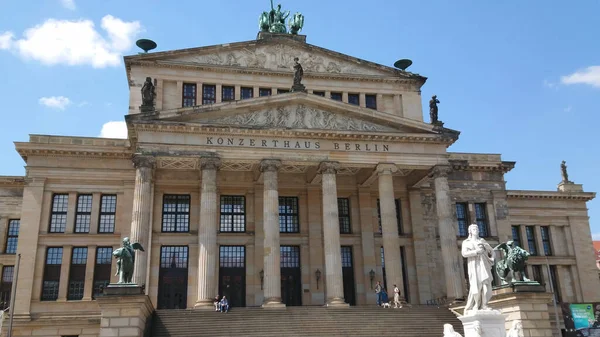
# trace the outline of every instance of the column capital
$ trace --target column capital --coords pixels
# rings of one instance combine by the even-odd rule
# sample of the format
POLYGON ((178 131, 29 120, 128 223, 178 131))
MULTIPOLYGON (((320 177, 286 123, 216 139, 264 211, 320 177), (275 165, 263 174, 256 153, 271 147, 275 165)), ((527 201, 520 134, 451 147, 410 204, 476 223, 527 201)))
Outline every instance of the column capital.
POLYGON ((200 160, 200 166, 201 170, 216 170, 221 166, 221 162, 220 158, 216 157, 201 157, 200 160))
POLYGON ((379 175, 386 174, 390 174, 394 173, 398 171, 398 169, 396 165, 391 163, 381 163, 376 166, 376 170, 378 174, 379 175))
POLYGON ((155 157, 146 155, 139 154, 135 154, 132 158, 133 163, 135 168, 154 168, 155 166, 156 161, 155 157))
POLYGON ((278 171, 281 166, 281 161, 277 159, 263 159, 260 164, 260 170, 261 172, 274 171, 278 171))
POLYGON ((435 178, 447 178, 450 173, 452 172, 452 168, 448 165, 437 165, 433 167, 429 173, 429 176, 435 178))
POLYGON ((321 174, 336 174, 340 167, 340 163, 339 162, 325 161, 326 162, 321 162, 317 171, 321 174))

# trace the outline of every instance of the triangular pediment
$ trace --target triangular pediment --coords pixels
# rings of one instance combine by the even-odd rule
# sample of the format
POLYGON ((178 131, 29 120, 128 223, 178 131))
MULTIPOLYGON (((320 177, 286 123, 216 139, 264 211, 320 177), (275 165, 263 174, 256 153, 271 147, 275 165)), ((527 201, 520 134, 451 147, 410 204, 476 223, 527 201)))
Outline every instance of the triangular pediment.
POLYGON ((186 65, 235 67, 284 72, 293 72, 294 58, 298 57, 306 73, 323 74, 336 74, 374 76, 382 76, 419 79, 425 81, 421 76, 339 53, 323 48, 288 38, 278 38, 243 42, 173 51, 138 55, 125 57, 126 62, 135 62, 152 61, 158 63, 186 65))
POLYGON ((159 113, 156 119, 164 121, 207 126, 232 127, 244 129, 274 129, 353 132, 368 133, 437 134, 432 125, 374 110, 360 107, 301 92, 249 99, 239 101, 165 111, 159 113))

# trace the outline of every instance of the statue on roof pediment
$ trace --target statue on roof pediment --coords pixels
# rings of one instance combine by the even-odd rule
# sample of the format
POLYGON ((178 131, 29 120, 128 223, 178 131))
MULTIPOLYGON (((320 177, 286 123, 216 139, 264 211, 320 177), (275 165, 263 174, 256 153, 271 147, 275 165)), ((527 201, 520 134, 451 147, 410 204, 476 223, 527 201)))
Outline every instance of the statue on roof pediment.
POLYGON ((199 121, 204 124, 211 124, 237 126, 255 128, 309 129, 333 130, 346 131, 389 132, 397 132, 401 130, 394 128, 340 114, 333 113, 299 104, 295 106, 283 106, 267 109, 245 114, 234 115, 199 121))

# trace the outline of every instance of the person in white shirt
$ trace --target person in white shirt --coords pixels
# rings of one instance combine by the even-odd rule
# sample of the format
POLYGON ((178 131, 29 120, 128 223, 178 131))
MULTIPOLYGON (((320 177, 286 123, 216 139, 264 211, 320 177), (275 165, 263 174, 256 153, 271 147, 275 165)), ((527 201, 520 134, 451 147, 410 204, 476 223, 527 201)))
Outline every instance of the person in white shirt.
POLYGON ((400 291, 398 287, 394 284, 394 308, 402 308, 402 304, 400 298, 400 291))

